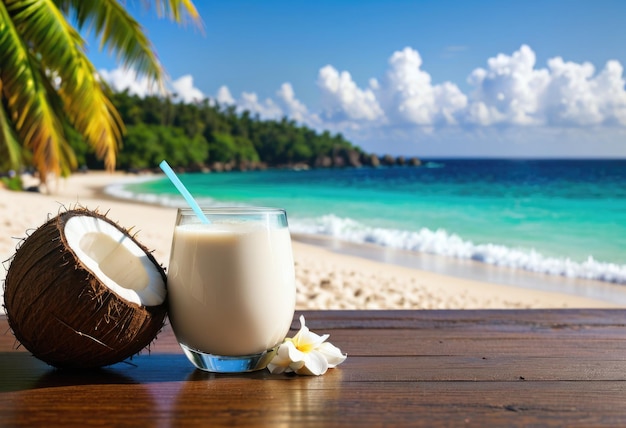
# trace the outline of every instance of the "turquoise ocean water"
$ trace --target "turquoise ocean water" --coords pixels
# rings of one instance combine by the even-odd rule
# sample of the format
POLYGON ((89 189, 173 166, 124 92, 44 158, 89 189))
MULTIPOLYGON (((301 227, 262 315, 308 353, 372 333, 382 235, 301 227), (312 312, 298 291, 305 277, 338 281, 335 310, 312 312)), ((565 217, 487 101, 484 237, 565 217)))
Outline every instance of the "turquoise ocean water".
MULTIPOLYGON (((356 243, 365 243, 427 253, 550 274, 626 284, 626 160, 438 160, 425 163, 422 167, 361 168, 357 169, 281 170, 180 175, 181 179, 202 205, 257 205, 283 207, 287 210, 291 229, 297 233, 329 236, 356 243)), ((184 202, 170 182, 164 177, 117 186, 107 189, 112 195, 168 205, 184 206, 184 202)))

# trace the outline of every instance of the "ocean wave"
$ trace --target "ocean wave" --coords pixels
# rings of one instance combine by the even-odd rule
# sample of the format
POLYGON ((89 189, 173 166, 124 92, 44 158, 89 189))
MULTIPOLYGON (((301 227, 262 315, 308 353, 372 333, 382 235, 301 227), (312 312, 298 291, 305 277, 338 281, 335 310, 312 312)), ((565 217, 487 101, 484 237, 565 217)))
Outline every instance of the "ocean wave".
POLYGON ((626 284, 626 266, 598 261, 590 256, 583 262, 574 261, 568 258, 547 257, 534 250, 523 250, 495 244, 476 244, 441 229, 435 231, 425 228, 415 231, 399 230, 366 226, 354 220, 333 215, 327 215, 314 219, 290 219, 290 229, 296 233, 330 236, 354 243, 370 243, 387 247, 472 260, 494 265, 521 269, 545 274, 626 284))
POLYGON ((181 197, 163 194, 145 193, 139 193, 131 191, 126 188, 130 183, 135 183, 143 181, 150 181, 150 179, 143 180, 139 179, 137 179, 130 181, 125 181, 113 184, 108 186, 104 189, 104 193, 115 198, 129 200, 146 203, 171 207, 180 207, 184 206, 184 199, 181 197))
MULTIPOLYGON (((125 181, 113 184, 108 186, 104 189, 104 193, 112 197, 119 199, 132 200, 132 201, 177 208, 188 207, 187 203, 183 197, 177 194, 167 194, 147 193, 135 192, 127 189, 128 184, 137 182, 154 180, 154 178, 138 179, 130 181, 125 181)), ((195 198, 197 203, 201 206, 211 207, 228 206, 245 206, 246 204, 231 202, 218 201, 209 197, 204 196, 195 198)))

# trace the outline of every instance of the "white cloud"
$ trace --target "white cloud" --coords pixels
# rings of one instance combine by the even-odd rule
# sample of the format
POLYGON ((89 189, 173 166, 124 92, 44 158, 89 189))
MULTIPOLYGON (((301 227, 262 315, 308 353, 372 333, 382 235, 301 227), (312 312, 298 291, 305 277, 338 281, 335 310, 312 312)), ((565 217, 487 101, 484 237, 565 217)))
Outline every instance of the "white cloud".
POLYGON ((536 55, 528 46, 524 45, 510 56, 502 54, 488 60, 488 69, 479 68, 473 71, 467 81, 476 88, 472 96, 473 104, 468 111, 467 119, 470 123, 474 123, 485 126, 497 123, 504 123, 516 125, 538 125, 545 122, 545 118, 541 109, 541 100, 550 81, 549 72, 545 69, 535 70, 536 55))
POLYGON ((456 85, 446 82, 440 85, 433 85, 430 74, 421 70, 422 62, 421 57, 417 51, 408 47, 400 51, 395 52, 389 60, 389 68, 376 93, 384 108, 385 114, 395 122, 429 126, 441 123, 453 124, 457 122, 455 116, 467 106, 467 98, 456 85))
POLYGON ((558 125, 576 125, 580 126, 605 124, 626 124, 626 93, 624 89, 623 68, 617 61, 609 61, 601 72, 594 77, 594 66, 589 63, 578 64, 570 62, 564 62, 562 58, 557 57, 547 61, 552 77, 546 100, 546 114, 549 118, 551 123, 558 125))
POLYGON ((228 105, 232 105, 237 103, 231 94, 231 93, 228 87, 224 85, 222 85, 218 90, 216 97, 216 100, 221 104, 228 105))
POLYGON ((607 122, 612 122, 612 118, 621 125, 626 125, 626 98, 625 81, 623 77, 624 68, 617 60, 612 60, 607 62, 605 67, 596 79, 596 94, 605 101, 601 106, 601 110, 605 116, 607 122))
POLYGON ((238 99, 235 99, 227 86, 221 86, 218 91, 215 98, 220 104, 235 105, 238 112, 248 111, 254 115, 258 114, 260 118, 279 120, 286 117, 299 123, 307 125, 316 128, 321 126, 321 121, 318 115, 310 112, 306 106, 296 97, 295 92, 291 84, 286 82, 282 84, 276 93, 277 101, 268 98, 263 101, 259 101, 259 96, 253 92, 243 92, 238 99))
POLYGON ((248 111, 254 114, 258 114, 263 119, 272 119, 277 120, 284 116, 282 109, 272 100, 268 97, 264 102, 259 101, 257 94, 253 93, 243 92, 241 96, 236 103, 239 111, 248 111))
POLYGON ((370 121, 375 121, 380 120, 385 116, 371 88, 363 90, 359 88, 352 79, 350 73, 346 71, 339 72, 333 67, 328 65, 319 70, 317 83, 322 93, 322 108, 326 117, 330 120, 335 121, 359 121, 363 120, 370 121))
POLYGON ((172 82, 172 85, 176 98, 186 103, 193 103, 200 102, 205 99, 204 93, 197 88, 193 87, 193 77, 190 75, 185 75, 172 82))
POLYGON ((309 113, 307 107, 295 97, 295 93, 291 84, 289 83, 283 83, 277 94, 278 97, 282 102, 285 107, 285 112, 288 117, 298 122, 304 123, 309 121, 309 113))
POLYGON ((428 127, 443 124, 456 124, 467 105, 467 98, 455 84, 448 82, 438 85, 433 85, 430 75, 421 69, 422 60, 418 52, 408 47, 403 50, 395 52, 389 59, 389 68, 381 80, 373 78, 369 80, 369 87, 363 89, 358 87, 348 71, 339 72, 330 65, 324 67, 319 71, 318 84, 322 93, 322 107, 325 119, 330 123, 357 121, 362 126, 373 126, 414 125, 428 127))
POLYGON ((128 90, 129 94, 141 97, 158 93, 158 87, 154 84, 150 84, 148 79, 145 77, 139 78, 135 70, 120 67, 110 71, 106 70, 100 70, 99 73, 100 77, 106 81, 116 92, 122 92, 128 90))
POLYGON ((601 72, 596 75, 594 65, 586 62, 581 64, 565 61, 558 56, 547 61, 548 68, 535 68, 536 56, 530 47, 524 45, 510 56, 502 54, 488 60, 488 69, 478 68, 469 75, 468 82, 475 87, 466 116, 467 122, 485 126, 496 124, 553 126, 557 127, 611 125, 626 125, 626 93, 624 89, 623 68, 618 61, 609 61, 601 72))
MULTIPOLYGON (((100 70, 99 75, 103 79, 116 91, 121 92, 128 89, 129 94, 144 97, 150 95, 157 95, 160 93, 157 85, 151 82, 145 77, 139 78, 135 70, 120 67, 110 71, 106 70, 100 70)), ((197 88, 193 86, 193 77, 190 75, 185 75, 171 82, 171 87, 166 88, 166 93, 183 102, 189 103, 202 101, 205 97, 203 93, 197 88)))

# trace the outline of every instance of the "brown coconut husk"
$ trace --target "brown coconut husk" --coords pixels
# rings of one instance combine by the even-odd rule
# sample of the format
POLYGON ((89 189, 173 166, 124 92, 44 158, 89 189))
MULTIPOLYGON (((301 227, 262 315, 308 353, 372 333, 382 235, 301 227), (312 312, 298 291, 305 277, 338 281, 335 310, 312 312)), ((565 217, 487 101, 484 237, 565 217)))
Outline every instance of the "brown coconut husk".
POLYGON ((114 226, 137 244, 159 271, 165 284, 166 279, 165 272, 149 251, 124 229, 100 213, 83 208, 76 208, 61 213, 49 220, 22 241, 12 259, 6 276, 4 288, 5 308, 10 327, 18 341, 36 357, 53 366, 61 368, 92 368, 106 366, 125 360, 149 346, 163 326, 167 310, 167 300, 157 306, 141 306, 121 298, 101 282, 80 260, 68 245, 64 232, 65 223, 74 216, 93 216, 114 226))

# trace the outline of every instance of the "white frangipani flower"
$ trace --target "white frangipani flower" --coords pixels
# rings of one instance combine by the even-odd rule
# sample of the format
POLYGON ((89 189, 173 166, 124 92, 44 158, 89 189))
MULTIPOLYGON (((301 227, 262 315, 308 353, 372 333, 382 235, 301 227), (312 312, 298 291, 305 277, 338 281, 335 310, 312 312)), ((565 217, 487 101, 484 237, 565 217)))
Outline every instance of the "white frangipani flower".
POLYGON ((330 336, 327 334, 320 336, 312 332, 306 327, 304 316, 300 315, 301 328, 293 338, 288 338, 280 345, 276 354, 268 366, 271 373, 276 374, 287 372, 293 372, 304 375, 322 375, 330 368, 334 368, 346 359, 347 355, 341 353, 340 349, 325 340, 330 336))

